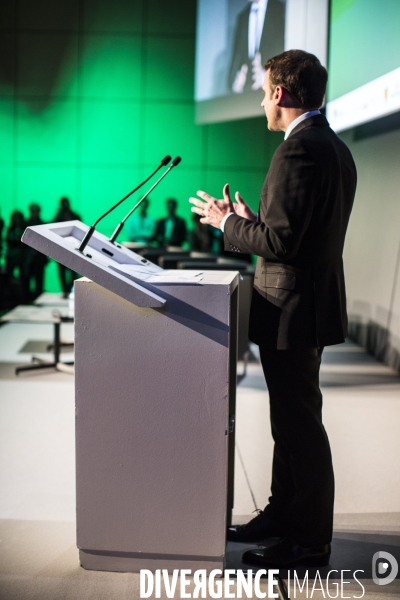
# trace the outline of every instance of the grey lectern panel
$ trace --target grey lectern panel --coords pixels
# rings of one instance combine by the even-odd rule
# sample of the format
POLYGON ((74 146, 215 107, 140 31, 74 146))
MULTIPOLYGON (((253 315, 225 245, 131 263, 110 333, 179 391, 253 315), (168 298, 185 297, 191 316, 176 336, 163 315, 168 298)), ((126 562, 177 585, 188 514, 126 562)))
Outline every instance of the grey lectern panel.
POLYGON ((138 306, 154 308, 164 306, 165 300, 153 291, 145 288, 120 272, 116 272, 115 268, 122 264, 140 266, 145 267, 153 272, 160 272, 161 268, 147 261, 140 256, 118 244, 113 244, 103 235, 96 231, 83 253, 76 251, 88 228, 78 220, 66 222, 46 224, 27 228, 22 238, 23 242, 76 272, 92 280, 138 306))
POLYGON ((231 484, 228 480, 229 455, 232 451, 229 413, 234 410, 236 376, 237 272, 205 272, 201 285, 167 285, 158 287, 158 293, 168 300, 162 308, 138 307, 95 283, 84 279, 75 282, 77 516, 77 539, 82 566, 88 569, 122 571, 163 568, 215 569, 224 567, 227 504, 232 505, 231 484))

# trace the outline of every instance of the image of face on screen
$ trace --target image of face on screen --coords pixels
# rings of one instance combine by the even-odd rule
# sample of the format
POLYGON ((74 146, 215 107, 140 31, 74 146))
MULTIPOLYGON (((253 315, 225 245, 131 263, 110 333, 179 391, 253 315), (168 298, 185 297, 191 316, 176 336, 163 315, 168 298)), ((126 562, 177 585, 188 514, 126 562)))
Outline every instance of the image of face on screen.
POLYGON ((254 95, 262 86, 265 73, 263 67, 268 58, 284 51, 286 0, 219 0, 216 4, 215 0, 201 0, 198 13, 197 50, 197 83, 196 98, 200 100, 242 94, 254 95))
MULTIPOLYGON (((285 5, 281 0, 257 0, 245 2, 243 8, 236 14, 234 32, 231 38, 229 70, 227 80, 227 93, 240 93, 259 90, 262 86, 265 73, 263 68, 267 59, 284 51, 285 5)), ((231 11, 236 3, 231 2, 230 5, 231 11)))
POLYGON ((325 67, 327 63, 327 42, 329 11, 329 0, 249 0, 197 0, 195 96, 197 123, 207 123, 261 116, 262 87, 265 74, 264 66, 269 59, 289 49, 301 49, 316 55, 325 67))

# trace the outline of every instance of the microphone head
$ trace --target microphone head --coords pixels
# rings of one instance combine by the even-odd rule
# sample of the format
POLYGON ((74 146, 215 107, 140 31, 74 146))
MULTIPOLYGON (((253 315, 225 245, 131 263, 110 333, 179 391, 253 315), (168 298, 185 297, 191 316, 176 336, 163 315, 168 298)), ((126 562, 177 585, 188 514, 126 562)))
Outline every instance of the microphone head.
POLYGON ((182 160, 181 157, 178 156, 174 158, 172 162, 172 166, 177 166, 181 161, 182 160))
POLYGON ((171 159, 171 156, 169 155, 167 155, 162 159, 161 164, 163 166, 167 165, 171 159))

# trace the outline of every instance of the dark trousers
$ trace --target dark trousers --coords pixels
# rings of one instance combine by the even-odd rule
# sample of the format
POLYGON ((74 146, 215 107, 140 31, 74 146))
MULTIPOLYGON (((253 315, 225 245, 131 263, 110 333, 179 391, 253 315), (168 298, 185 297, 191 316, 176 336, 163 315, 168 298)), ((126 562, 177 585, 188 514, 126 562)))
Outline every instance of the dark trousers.
POLYGON ((58 267, 60 280, 62 289, 64 294, 64 296, 68 296, 71 291, 72 285, 73 287, 74 280, 78 277, 76 273, 70 269, 58 263, 58 267))
POLYGON ((37 252, 28 249, 22 270, 22 281, 24 301, 25 303, 29 303, 34 298, 36 298, 43 293, 44 271, 47 260, 37 252), (35 287, 32 295, 30 285, 32 277, 34 280, 35 287))
POLYGON ((329 441, 322 420, 322 396, 319 386, 319 373, 322 350, 313 348, 286 350, 273 350, 260 347, 260 356, 270 396, 270 412, 272 435, 275 443, 274 448, 271 493, 265 514, 281 524, 287 535, 302 546, 329 544, 332 538, 334 491, 334 476, 329 441))

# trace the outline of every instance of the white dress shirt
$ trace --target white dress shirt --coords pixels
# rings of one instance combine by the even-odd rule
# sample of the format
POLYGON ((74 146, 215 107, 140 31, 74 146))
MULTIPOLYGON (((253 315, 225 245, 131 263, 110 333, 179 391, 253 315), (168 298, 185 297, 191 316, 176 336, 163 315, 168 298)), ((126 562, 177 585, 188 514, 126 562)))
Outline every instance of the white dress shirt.
POLYGON ((306 119, 317 115, 321 114, 319 110, 312 110, 314 111, 309 111, 305 113, 304 113, 290 123, 285 133, 284 139, 286 140, 289 136, 290 134, 297 125, 306 119))
MULTIPOLYGON (((308 111, 308 112, 304 113, 297 118, 291 122, 286 131, 284 139, 286 140, 295 127, 300 123, 306 119, 317 115, 322 113, 318 110, 308 111)), ((220 227, 221 231, 224 232, 224 228, 226 221, 230 215, 235 214, 233 211, 225 215, 221 222, 220 227)))
POLYGON ((249 59, 253 59, 255 55, 259 50, 264 23, 268 0, 260 0, 258 1, 253 1, 251 4, 248 29, 248 53, 249 59))

